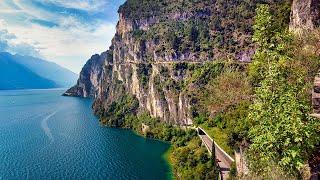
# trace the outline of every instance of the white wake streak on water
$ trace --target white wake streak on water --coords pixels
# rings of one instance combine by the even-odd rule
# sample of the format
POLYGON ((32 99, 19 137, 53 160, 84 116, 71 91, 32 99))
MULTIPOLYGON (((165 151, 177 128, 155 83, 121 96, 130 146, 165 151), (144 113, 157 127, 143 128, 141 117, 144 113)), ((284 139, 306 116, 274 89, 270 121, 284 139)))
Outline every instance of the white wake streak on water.
POLYGON ((47 136, 52 142, 54 141, 53 134, 52 136, 51 130, 48 126, 48 120, 52 117, 57 113, 57 112, 57 111, 50 114, 41 121, 41 126, 44 132, 47 136))

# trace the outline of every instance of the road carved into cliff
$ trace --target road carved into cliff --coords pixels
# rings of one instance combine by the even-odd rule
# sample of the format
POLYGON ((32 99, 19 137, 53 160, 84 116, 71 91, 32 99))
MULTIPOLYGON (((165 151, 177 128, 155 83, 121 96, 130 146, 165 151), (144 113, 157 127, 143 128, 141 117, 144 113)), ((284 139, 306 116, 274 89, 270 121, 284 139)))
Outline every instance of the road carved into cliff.
POLYGON ((210 154, 212 154, 214 148, 214 154, 220 170, 222 180, 223 179, 228 179, 232 163, 234 162, 234 159, 229 156, 220 146, 213 141, 213 140, 203 129, 199 128, 198 129, 198 133, 203 143, 206 147, 210 154))
MULTIPOLYGON (((141 62, 131 61, 127 61, 119 63, 117 63, 121 65, 132 64, 177 64, 181 63, 192 64, 204 64, 210 62, 219 62, 217 61, 212 61, 209 60, 205 61, 165 61, 149 62, 141 62)), ((238 64, 248 64, 248 62, 244 62, 238 61, 238 64)))

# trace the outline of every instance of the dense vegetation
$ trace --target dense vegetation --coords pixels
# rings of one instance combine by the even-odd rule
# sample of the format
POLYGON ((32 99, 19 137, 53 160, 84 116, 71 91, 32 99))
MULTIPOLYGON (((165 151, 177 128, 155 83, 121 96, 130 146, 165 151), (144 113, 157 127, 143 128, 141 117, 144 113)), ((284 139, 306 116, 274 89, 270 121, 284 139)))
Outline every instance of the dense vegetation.
MULTIPOLYGON (((233 153, 233 148, 227 143, 229 140, 228 135, 225 131, 228 122, 230 126, 238 125, 237 128, 242 124, 235 119, 237 112, 242 113, 238 108, 248 109, 248 102, 252 92, 249 85, 247 76, 244 72, 248 65, 232 61, 216 61, 199 64, 177 63, 170 66, 160 66, 160 71, 161 77, 155 77, 158 92, 169 91, 173 93, 183 92, 187 94, 191 97, 192 106, 191 111, 195 124, 200 125, 206 129, 225 150, 231 154, 233 153), (174 77, 187 77, 178 81, 171 78, 172 72, 174 77), (235 107, 234 103, 241 104, 235 107), (222 114, 224 111, 229 113, 222 114), (226 119, 231 121, 224 121, 226 119)), ((194 130, 185 130, 175 126, 161 122, 160 119, 150 117, 149 113, 139 113, 139 101, 134 97, 128 94, 123 96, 109 106, 100 114, 102 123, 109 126, 132 129, 139 133, 144 135, 149 138, 153 138, 163 140, 172 143, 173 147, 170 156, 174 171, 176 176, 188 178, 186 177, 198 177, 200 173, 200 179, 209 179, 217 175, 214 161, 209 157, 205 147, 201 146, 201 142, 194 130)), ((141 80, 150 76, 148 65, 140 65, 137 70, 140 74, 138 78, 141 80)))
MULTIPOLYGON (((133 37, 140 42, 141 47, 146 41, 151 41, 156 44, 156 53, 169 52, 177 56, 187 52, 195 52, 199 54, 199 61, 209 60, 209 62, 194 64, 183 62, 170 65, 159 66, 160 73, 154 77, 156 92, 165 101, 165 93, 170 92, 173 96, 183 93, 189 97, 191 106, 190 112, 195 126, 201 126, 213 137, 218 144, 230 154, 241 148, 246 148, 247 158, 251 172, 250 176, 279 178, 288 177, 292 178, 301 176, 301 169, 308 160, 320 141, 320 125, 318 120, 310 117, 311 109, 310 92, 315 74, 320 67, 319 48, 319 37, 314 34, 305 34, 303 38, 291 34, 288 29, 290 6, 290 1, 268 1, 269 5, 256 5, 265 1, 255 0, 238 1, 210 0, 201 1, 195 0, 156 1, 142 0, 129 0, 119 9, 125 17, 136 20, 151 18, 155 17, 159 18, 159 23, 152 25, 148 31, 138 30, 130 32, 133 37), (251 64, 234 61, 239 53, 249 49, 255 49, 255 53, 251 64), (254 10, 258 6, 256 15, 253 22, 254 10), (217 57, 222 60, 211 61, 217 57)), ((164 124, 159 119, 153 118, 147 113, 141 113, 138 100, 134 97, 128 94, 121 97, 100 114, 102 123, 110 126, 128 128, 132 129, 148 137, 171 142, 173 146, 170 158, 174 168, 175 175, 182 179, 209 179, 216 178, 216 171, 215 162, 209 156, 199 140, 195 131, 190 129, 184 130, 170 124, 164 124)), ((144 89, 150 80, 152 64, 148 63, 138 65, 137 74, 140 83, 144 89)))
MULTIPOLYGON (((199 93, 192 93, 197 100, 193 109, 198 112, 194 118, 194 122, 205 128, 227 151, 231 148, 238 149, 244 141, 249 145, 247 156, 253 177, 260 176, 277 178, 286 176, 291 178, 303 175, 302 169, 320 142, 319 120, 310 117, 311 107, 310 91, 313 85, 313 79, 320 66, 320 58, 316 51, 309 51, 320 46, 314 41, 316 36, 312 34, 313 38, 307 35, 303 38, 295 36, 289 32, 287 26, 276 22, 277 15, 272 15, 268 5, 260 5, 255 20, 253 40, 257 47, 253 62, 246 68, 240 71, 236 69, 226 70, 222 72, 221 76, 210 76, 192 91, 199 93), (223 141, 229 141, 227 146, 223 141), (224 80, 218 84, 220 78, 224 80), (309 48, 300 48, 304 46, 309 48)), ((202 76, 195 75, 196 79, 202 76)))
POLYGON ((138 77, 140 83, 141 81, 142 86, 145 87, 149 81, 149 77, 150 77, 152 72, 151 71, 151 64, 139 64, 137 69, 137 73, 138 77))
POLYGON ((262 3, 268 3, 272 5, 273 11, 277 12, 277 23, 288 23, 289 19, 287 15, 290 13, 290 0, 236 0, 232 1, 218 0, 128 0, 125 4, 120 7, 119 12, 123 14, 124 18, 133 20, 137 22, 147 20, 156 20, 157 23, 151 23, 149 30, 136 29, 131 32, 131 36, 138 40, 143 45, 146 41, 153 42, 156 46, 154 50, 146 52, 145 61, 152 61, 153 51, 159 56, 170 53, 173 57, 178 58, 185 54, 196 53, 198 58, 195 60, 230 59, 240 59, 243 53, 253 53, 254 46, 251 40, 253 20, 257 4, 262 3))
POLYGON ((309 115, 310 111, 310 106, 305 99, 304 88, 309 88, 304 81, 307 75, 301 68, 293 66, 299 61, 293 51, 293 37, 287 30, 277 26, 272 23, 275 17, 271 15, 269 7, 265 5, 261 5, 257 11, 256 22, 254 27, 255 31, 253 38, 259 48, 256 51, 254 62, 250 66, 250 74, 253 78, 253 82, 258 82, 258 86, 255 90, 255 98, 254 102, 250 107, 250 112, 247 119, 253 123, 249 131, 249 138, 251 142, 249 149, 250 168, 255 170, 256 173, 264 175, 277 167, 289 174, 295 175, 307 160, 315 146, 319 144, 320 140, 318 127, 320 123, 309 115))

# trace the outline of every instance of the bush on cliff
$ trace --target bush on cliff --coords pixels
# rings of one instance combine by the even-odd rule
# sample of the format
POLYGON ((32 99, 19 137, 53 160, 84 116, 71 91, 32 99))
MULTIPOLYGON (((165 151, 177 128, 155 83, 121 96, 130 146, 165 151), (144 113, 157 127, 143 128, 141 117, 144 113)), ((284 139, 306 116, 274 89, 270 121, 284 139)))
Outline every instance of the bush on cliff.
POLYGON ((254 27, 255 32, 253 37, 258 46, 254 59, 254 63, 250 65, 253 70, 251 73, 257 87, 255 91, 255 97, 254 102, 250 107, 250 111, 247 119, 254 124, 249 130, 248 136, 251 142, 248 153, 249 163, 251 171, 263 176, 269 174, 278 167, 284 174, 290 174, 294 175, 298 174, 299 170, 308 159, 312 150, 320 142, 319 129, 319 121, 310 117, 310 107, 302 97, 305 84, 303 80, 305 78, 303 72, 295 72, 289 65, 296 60, 292 50, 293 42, 293 36, 286 30, 274 26, 273 18, 267 5, 261 5, 257 10, 256 22, 254 27))

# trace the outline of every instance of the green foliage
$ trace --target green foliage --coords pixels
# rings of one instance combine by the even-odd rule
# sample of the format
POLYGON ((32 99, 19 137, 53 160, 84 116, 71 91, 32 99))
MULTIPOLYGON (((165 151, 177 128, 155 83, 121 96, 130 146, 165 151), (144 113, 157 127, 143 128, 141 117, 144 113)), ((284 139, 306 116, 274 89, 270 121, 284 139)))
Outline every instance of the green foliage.
POLYGON ((270 4, 270 6, 272 10, 272 14, 274 14, 274 23, 277 25, 274 25, 280 28, 285 29, 287 28, 289 23, 290 23, 290 17, 291 13, 292 1, 290 0, 283 0, 276 4, 270 4))
MULTIPOLYGON (((144 31, 140 30, 135 30, 131 32, 134 38, 138 40, 146 40, 150 42, 154 42, 156 50, 158 56, 171 55, 175 57, 179 57, 184 54, 191 53, 195 53, 204 60, 210 60, 214 58, 231 58, 235 59, 240 53, 253 49, 251 38, 252 32, 253 18, 255 14, 254 10, 257 4, 262 3, 266 3, 270 4, 273 11, 278 14, 275 24, 282 26, 288 25, 288 13, 290 13, 290 0, 248 0, 244 1, 206 0, 199 1, 189 0, 151 0, 128 0, 120 7, 119 11, 125 19, 130 20, 138 24, 142 21, 148 21, 150 26, 148 30, 144 31)), ((153 57, 150 54, 146 59, 153 57)))
POLYGON ((247 68, 246 64, 241 64, 234 62, 218 62, 206 63, 202 65, 191 65, 188 69, 192 72, 190 76, 187 80, 187 90, 190 95, 192 104, 191 111, 193 118, 193 123, 202 127, 212 136, 219 145, 231 155, 234 153, 233 148, 237 148, 247 136, 247 132, 251 124, 246 122, 245 121, 249 111, 249 106, 251 103, 250 99, 252 94, 252 88, 247 75, 245 72, 247 68))
POLYGON ((273 21, 271 13, 268 5, 260 5, 257 9, 257 14, 255 18, 255 23, 253 27, 254 31, 253 37, 253 41, 258 45, 261 50, 266 49, 272 48, 274 45, 272 41, 271 43, 272 37, 273 37, 275 28, 272 22, 273 21))
POLYGON ((146 31, 141 30, 137 29, 139 30, 134 30, 132 33, 132 37, 136 39, 140 39, 141 40, 142 39, 145 32, 146 31))
POLYGON ((119 127, 123 126, 123 124, 127 115, 133 115, 137 113, 137 110, 139 106, 139 102, 138 101, 135 97, 129 95, 125 95, 122 97, 117 101, 112 103, 104 113, 102 116, 101 123, 108 125, 108 126, 119 127))
POLYGON ((197 137, 192 137, 184 146, 175 147, 173 152, 170 157, 173 164, 174 170, 174 174, 178 177, 182 179, 218 179, 217 169, 215 166, 215 160, 210 157, 209 156, 205 147, 201 146, 201 140, 197 137))
POLYGON ((196 130, 192 129, 184 130, 178 127, 173 126, 169 124, 162 123, 159 119, 153 118, 147 113, 144 113, 137 116, 131 116, 133 115, 126 116, 123 126, 124 127, 132 129, 141 134, 143 134, 147 137, 166 141, 172 143, 171 154, 169 155, 170 161, 173 167, 174 173, 177 177, 183 177, 183 179, 194 177, 200 179, 212 179, 216 178, 218 174, 216 166, 214 161, 210 158, 208 153, 204 146, 201 145, 201 142, 197 134, 196 130), (146 132, 142 132, 142 123, 149 127, 146 132))
POLYGON ((203 124, 199 126, 206 131, 215 141, 220 147, 230 155, 232 156, 234 155, 234 151, 230 145, 228 143, 228 136, 227 131, 224 130, 226 129, 222 129, 217 127, 211 127, 206 123, 203 124))
POLYGON ((298 73, 294 73, 288 66, 292 60, 292 37, 287 31, 271 26, 273 17, 270 13, 267 5, 261 5, 257 10, 254 39, 259 48, 256 52, 254 60, 264 64, 253 63, 252 66, 256 69, 260 69, 258 81, 259 87, 256 88, 254 102, 250 107, 250 111, 247 121, 254 123, 249 132, 249 136, 251 143, 248 157, 250 161, 250 168, 259 174, 264 175, 269 174, 276 165, 285 172, 296 174, 308 158, 310 152, 319 141, 319 131, 317 128, 319 122, 309 116, 310 109, 305 100, 299 98, 303 87, 303 83, 302 76, 298 73))
POLYGON ((249 67, 249 76, 250 76, 254 86, 257 86, 260 81, 264 78, 265 74, 264 74, 267 70, 269 61, 273 61, 269 59, 274 57, 276 53, 286 55, 289 59, 292 54, 292 49, 290 49, 293 41, 293 37, 288 31, 287 29, 282 29, 284 28, 275 22, 275 17, 271 15, 270 9, 268 5, 264 4, 257 7, 257 15, 255 19, 253 39, 257 46, 258 47, 254 56, 254 60, 249 67))
POLYGON ((229 108, 230 106, 235 105, 244 100, 250 99, 252 92, 252 88, 249 80, 246 73, 242 72, 244 70, 240 69, 226 68, 223 73, 214 79, 209 82, 206 87, 206 91, 207 91, 209 95, 207 98, 209 110, 212 112, 220 112, 225 110, 229 108))
POLYGON ((231 179, 235 178, 236 180, 237 174, 237 169, 236 164, 234 161, 231 165, 230 171, 230 175, 231 179))
POLYGON ((193 70, 192 68, 192 74, 190 80, 189 78, 189 83, 192 83, 198 85, 196 86, 201 86, 206 84, 210 81, 209 80, 214 78, 221 74, 223 72, 225 65, 225 63, 223 62, 206 62, 206 63, 200 66, 196 66, 193 70))
POLYGON ((229 138, 228 140, 228 144, 235 149, 238 149, 243 141, 243 140, 248 139, 248 132, 250 128, 253 124, 253 122, 249 121, 248 121, 247 117, 250 111, 249 107, 252 103, 252 102, 248 100, 244 100, 235 105, 231 106, 223 113, 222 118, 226 123, 226 127, 225 131, 227 132, 229 138))
POLYGON ((202 124, 208 121, 209 119, 207 114, 202 114, 204 113, 197 115, 193 120, 194 125, 196 125, 197 126, 202 124))
POLYGON ((163 77, 168 78, 170 77, 170 73, 168 67, 164 66, 160 66, 160 72, 159 72, 163 77))
POLYGON ((140 63, 139 65, 138 63, 137 73, 139 81, 142 85, 144 87, 146 87, 149 81, 150 77, 152 73, 152 65, 150 64, 146 64, 140 63))
MULTIPOLYGON (((192 72, 190 77, 187 80, 187 85, 186 89, 192 98, 191 102, 192 104, 191 113, 196 120, 199 115, 206 114, 212 117, 228 109, 229 107, 237 104, 243 100, 246 100, 250 98, 252 94, 252 88, 246 73, 242 71, 246 70, 246 64, 239 64, 235 62, 214 62, 210 63, 206 63, 200 66, 189 67, 190 71, 192 72)), ((218 126, 223 127, 225 123, 223 122, 219 123, 219 125, 214 122, 208 121, 209 125, 214 126, 218 126)))

